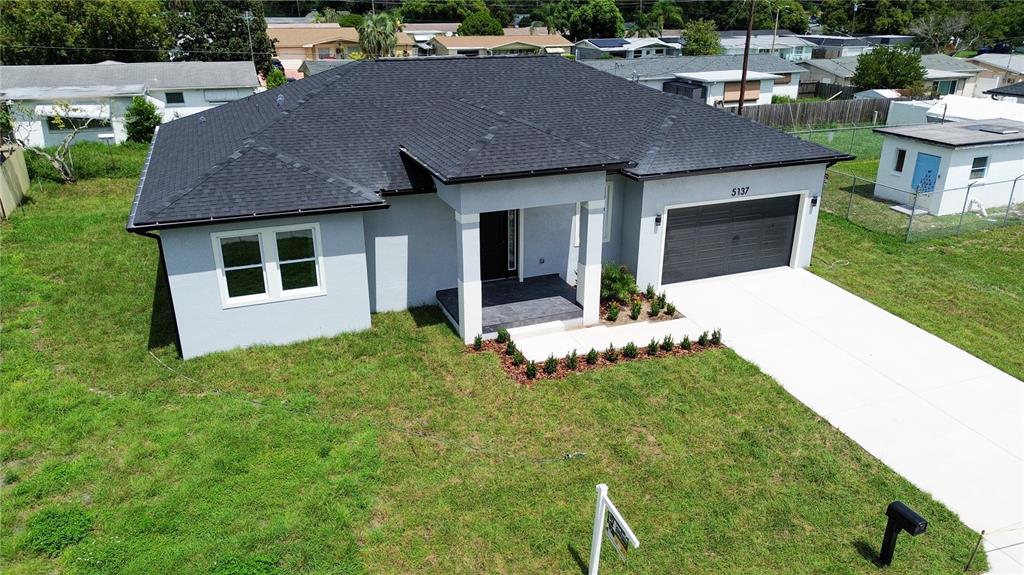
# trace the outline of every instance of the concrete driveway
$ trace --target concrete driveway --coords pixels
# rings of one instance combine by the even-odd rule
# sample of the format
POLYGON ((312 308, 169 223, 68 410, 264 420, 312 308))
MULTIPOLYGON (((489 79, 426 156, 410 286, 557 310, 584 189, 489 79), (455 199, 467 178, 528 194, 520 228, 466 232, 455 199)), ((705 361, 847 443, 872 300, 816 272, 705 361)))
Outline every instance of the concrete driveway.
POLYGON ((987 531, 985 544, 993 573, 1024 573, 1024 383, 929 333, 804 270, 777 268, 666 286, 666 292, 682 313, 705 329, 722 327, 725 343, 779 381, 785 389, 880 460, 952 509, 971 529, 987 531))

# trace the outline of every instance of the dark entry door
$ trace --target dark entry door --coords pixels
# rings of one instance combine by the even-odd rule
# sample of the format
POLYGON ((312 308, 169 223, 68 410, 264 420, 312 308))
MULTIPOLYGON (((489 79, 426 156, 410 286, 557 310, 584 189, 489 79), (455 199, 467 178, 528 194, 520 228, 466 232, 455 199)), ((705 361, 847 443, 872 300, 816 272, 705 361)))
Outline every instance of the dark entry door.
POLYGON ((662 275, 662 283, 672 283, 760 269, 790 265, 799 200, 797 195, 760 200, 751 200, 689 208, 672 209, 668 211, 662 275))
POLYGON ((481 279, 484 281, 517 277, 516 254, 516 219, 517 211, 506 211, 482 213, 480 217, 480 255, 481 279))

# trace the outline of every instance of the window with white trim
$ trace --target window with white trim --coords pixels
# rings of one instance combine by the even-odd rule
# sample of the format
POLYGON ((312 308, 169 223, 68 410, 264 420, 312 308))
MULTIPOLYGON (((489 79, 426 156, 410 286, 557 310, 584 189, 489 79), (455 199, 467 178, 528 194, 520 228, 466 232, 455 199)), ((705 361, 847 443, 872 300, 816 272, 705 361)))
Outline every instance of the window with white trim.
POLYGON ((319 295, 324 293, 319 227, 316 223, 253 230, 213 233, 212 237, 220 281, 223 306, 229 307, 319 295))
POLYGON ((989 157, 985 156, 983 157, 975 157, 973 160, 970 175, 971 180, 981 179, 985 177, 989 161, 989 157))
POLYGON ((904 149, 897 149, 897 152, 893 170, 896 173, 901 173, 903 172, 906 156, 907 151, 904 149))

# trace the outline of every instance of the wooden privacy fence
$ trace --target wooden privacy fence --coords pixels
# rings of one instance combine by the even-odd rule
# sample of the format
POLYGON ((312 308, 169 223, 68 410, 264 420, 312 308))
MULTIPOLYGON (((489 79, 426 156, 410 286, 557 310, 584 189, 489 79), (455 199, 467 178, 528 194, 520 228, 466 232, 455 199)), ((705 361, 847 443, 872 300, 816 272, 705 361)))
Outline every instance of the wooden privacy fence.
POLYGON ((866 123, 885 124, 891 100, 883 99, 864 99, 862 100, 837 100, 822 102, 811 102, 749 106, 744 106, 743 115, 757 122, 778 128, 786 128, 818 126, 833 124, 857 124, 866 123))
POLYGON ((29 184, 29 179, 24 156, 24 152, 21 148, 5 147, 0 150, 0 219, 6 219, 22 201, 29 184))
POLYGON ((798 87, 798 97, 802 98, 815 97, 834 100, 841 99, 852 99, 856 93, 862 90, 861 88, 849 86, 843 86, 831 83, 819 82, 801 82, 798 87))

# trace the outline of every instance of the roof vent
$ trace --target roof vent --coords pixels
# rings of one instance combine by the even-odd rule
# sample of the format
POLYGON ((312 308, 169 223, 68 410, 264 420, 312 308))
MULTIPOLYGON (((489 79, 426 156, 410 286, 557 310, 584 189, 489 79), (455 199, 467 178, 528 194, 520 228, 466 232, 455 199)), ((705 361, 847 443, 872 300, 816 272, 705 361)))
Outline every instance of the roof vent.
POLYGON ((205 116, 200 116, 198 120, 201 125, 207 121, 205 116))
POLYGON ((978 126, 978 130, 994 134, 1005 135, 1015 134, 1021 131, 1017 128, 1013 127, 989 124, 978 126))
POLYGON ((276 102, 279 107, 283 106, 284 101, 285 99, 283 94, 278 94, 276 97, 276 102))

